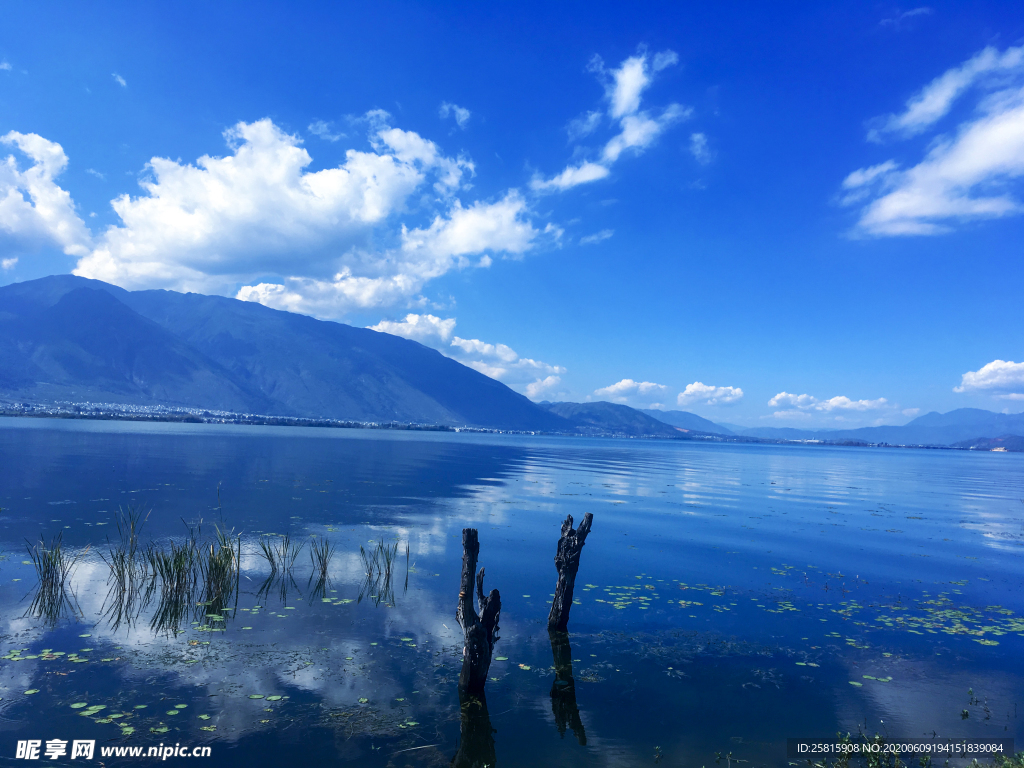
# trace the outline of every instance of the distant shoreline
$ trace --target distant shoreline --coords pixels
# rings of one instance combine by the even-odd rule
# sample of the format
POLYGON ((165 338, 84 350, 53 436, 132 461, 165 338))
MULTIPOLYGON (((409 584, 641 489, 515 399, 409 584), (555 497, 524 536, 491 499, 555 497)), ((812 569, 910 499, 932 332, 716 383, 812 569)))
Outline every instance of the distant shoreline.
POLYGON ((82 403, 18 404, 8 402, 0 404, 0 417, 102 421, 122 421, 148 423, 223 424, 235 425, 332 428, 337 429, 371 429, 409 431, 553 436, 564 437, 588 437, 680 441, 817 446, 830 447, 905 448, 940 450, 974 450, 966 447, 933 445, 900 445, 849 440, 826 441, 822 440, 793 440, 691 432, 677 438, 660 435, 630 435, 596 431, 581 433, 536 431, 400 422, 363 422, 359 421, 245 414, 205 409, 113 404, 82 403))

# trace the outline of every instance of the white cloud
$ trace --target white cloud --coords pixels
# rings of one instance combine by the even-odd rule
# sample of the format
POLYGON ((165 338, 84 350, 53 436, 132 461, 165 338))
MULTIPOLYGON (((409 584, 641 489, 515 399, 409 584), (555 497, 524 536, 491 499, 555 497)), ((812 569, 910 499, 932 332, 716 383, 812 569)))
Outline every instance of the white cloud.
POLYGON ((5 271, 12 269, 16 266, 19 260, 18 257, 10 257, 12 258, 7 258, 0 261, 0 267, 5 271))
POLYGON ((773 408, 782 406, 801 407, 810 406, 817 400, 811 396, 806 394, 800 395, 791 394, 784 391, 779 393, 768 401, 768 406, 773 408))
POLYGON ((443 120, 452 114, 459 128, 464 129, 470 120, 471 114, 470 110, 459 106, 453 103, 443 102, 439 109, 439 115, 443 120))
POLYGON ((122 87, 126 88, 127 84, 126 80, 120 75, 116 73, 112 73, 113 79, 122 87))
MULTIPOLYGON (((469 159, 446 157, 434 143, 416 134, 389 126, 387 113, 377 111, 367 114, 372 151, 348 150, 341 166, 312 172, 305 169, 313 161, 298 137, 284 133, 268 119, 238 124, 224 133, 232 153, 222 157, 202 156, 195 165, 153 157, 139 197, 122 196, 111 202, 122 223, 107 229, 89 251, 75 244, 82 256, 74 273, 131 288, 166 288, 236 294, 238 298, 323 317, 339 317, 349 310, 411 301, 427 282, 453 269, 490 265, 492 253, 517 256, 534 247, 541 232, 532 225, 525 200, 514 189, 497 201, 465 204, 453 196, 475 171, 469 159), (413 228, 393 222, 418 192, 417 206, 441 209, 428 225, 413 228), (279 274, 278 281, 252 278, 279 274), (422 194, 431 180, 433 196, 422 194)), ((51 177, 67 163, 58 145, 60 162, 50 161, 51 177)), ((556 240, 561 231, 549 224, 543 231, 556 240)), ((88 232, 77 218, 82 235, 77 242, 88 241, 88 232)))
POLYGON ((970 371, 963 374, 961 384, 954 388, 954 392, 961 393, 975 391, 989 391, 1005 399, 1022 399, 1024 390, 1024 362, 1018 363, 996 359, 976 371, 970 371))
POLYGON ((581 245, 594 244, 601 242, 610 238, 614 235, 614 230, 610 229, 605 229, 596 233, 582 237, 579 241, 581 245))
POLYGON ((602 153, 602 160, 609 165, 615 162, 625 150, 633 149, 639 152, 648 147, 671 124, 690 115, 692 111, 673 104, 664 110, 659 117, 653 118, 646 112, 624 116, 621 121, 622 131, 606 144, 602 153))
POLYGON ((97 170, 91 168, 87 168, 85 172, 101 180, 105 180, 105 175, 97 170))
POLYGON ((626 403, 630 396, 637 396, 648 399, 668 390, 667 386, 651 382, 641 382, 626 378, 606 387, 595 389, 594 395, 604 398, 608 398, 617 403, 626 403))
POLYGON ((590 64, 592 70, 606 77, 606 97, 610 104, 609 113, 612 118, 617 118, 634 113, 639 109, 642 93, 651 81, 646 53, 642 53, 628 58, 622 62, 618 69, 607 72, 600 57, 595 57, 590 64))
POLYGON ((879 398, 875 400, 852 400, 845 396, 838 396, 825 400, 820 400, 808 394, 795 395, 784 391, 779 393, 768 401, 769 407, 787 407, 801 411, 816 411, 821 412, 844 411, 860 411, 875 410, 887 407, 888 403, 887 398, 879 398))
MULTIPOLYGON (((679 57, 670 50, 655 55, 652 62, 646 51, 642 50, 626 59, 616 69, 607 70, 599 56, 594 56, 589 67, 604 81, 608 116, 619 123, 620 132, 604 144, 599 162, 587 161, 566 168, 551 179, 535 178, 530 185, 537 191, 560 191, 604 178, 610 173, 609 166, 616 162, 627 149, 641 152, 655 142, 668 126, 689 116, 693 111, 672 103, 657 116, 640 109, 643 93, 652 81, 654 73, 677 62, 679 57)), ((571 141, 595 131, 600 122, 600 113, 588 112, 585 116, 571 122, 568 129, 571 141)))
POLYGON ((476 339, 464 339, 457 336, 451 341, 451 346, 457 347, 467 354, 474 356, 494 357, 502 362, 509 363, 517 361, 519 357, 517 353, 506 345, 486 343, 476 339))
POLYGON ((531 187, 536 191, 556 190, 561 191, 585 183, 598 180, 607 177, 611 171, 603 165, 588 161, 576 166, 569 166, 550 180, 544 180, 538 177, 532 180, 531 187))
POLYGON ((901 413, 905 416, 909 417, 913 417, 917 416, 920 412, 921 408, 909 408, 901 410, 901 413))
POLYGON ((448 341, 452 334, 456 323, 455 318, 442 319, 433 315, 408 313, 402 321, 393 321, 383 320, 369 328, 377 331, 396 335, 424 343, 435 344, 448 341))
POLYGON ((729 386, 718 386, 706 385, 701 382, 697 381, 688 385, 683 392, 679 393, 677 397, 677 405, 684 406, 699 403, 708 405, 729 404, 737 402, 743 398, 744 394, 741 388, 729 386))
POLYGON ((599 127, 603 114, 599 111, 589 111, 584 115, 571 121, 566 128, 570 141, 575 141, 591 134, 599 127))
POLYGON ((410 313, 401 321, 384 320, 368 328, 381 332, 389 333, 420 342, 465 365, 520 391, 524 391, 531 398, 553 388, 561 381, 560 375, 566 372, 565 368, 521 356, 508 345, 452 336, 456 323, 456 318, 441 319, 433 315, 410 313))
POLYGON ((950 231, 954 223, 1020 214, 1024 207, 1011 193, 1009 183, 1024 176, 1024 46, 1000 53, 989 47, 961 66, 943 74, 910 100, 904 114, 891 116, 872 136, 893 133, 903 136, 921 133, 947 113, 954 101, 972 85, 982 86, 984 93, 971 117, 959 125, 953 134, 934 137, 923 160, 902 172, 894 160, 853 172, 843 182, 845 205, 871 198, 862 210, 855 232, 872 236, 933 235, 950 231))
POLYGON ((0 71, 12 71, 12 65, 5 59, 0 62, 0 71))
POLYGON ((308 131, 313 134, 324 140, 332 142, 336 142, 346 137, 345 133, 335 131, 332 123, 321 120, 316 120, 307 127, 308 131))
POLYGON ((869 131, 869 140, 879 140, 884 134, 895 133, 904 136, 912 136, 920 133, 947 114, 955 101, 971 87, 987 75, 1003 75, 1024 70, 1024 46, 1008 49, 1002 53, 991 47, 987 47, 959 67, 952 68, 931 82, 908 100, 903 113, 890 115, 882 121, 880 126, 869 131))
POLYGON ((535 385, 534 390, 538 392, 557 384, 557 380, 549 383, 538 389, 541 383, 566 372, 565 368, 528 358, 520 357, 515 351, 505 344, 493 344, 476 339, 465 339, 455 336, 448 349, 441 351, 462 363, 490 377, 501 381, 507 385, 520 390, 535 385))
POLYGON ((712 154, 709 148, 706 135, 702 133, 692 133, 690 139, 690 152, 699 164, 706 165, 712 160, 712 154))
POLYGON ((76 212, 74 203, 69 193, 56 184, 55 180, 67 167, 68 159, 60 145, 47 140, 36 134, 24 134, 12 131, 0 138, 0 143, 17 148, 32 164, 24 170, 20 170, 16 156, 8 155, 0 164, 0 255, 14 251, 56 246, 68 255, 79 256, 88 252, 91 238, 87 228, 76 212))
POLYGON ((550 375, 542 379, 539 378, 533 382, 529 383, 526 387, 526 396, 532 399, 536 399, 549 391, 555 387, 561 382, 561 377, 550 375))

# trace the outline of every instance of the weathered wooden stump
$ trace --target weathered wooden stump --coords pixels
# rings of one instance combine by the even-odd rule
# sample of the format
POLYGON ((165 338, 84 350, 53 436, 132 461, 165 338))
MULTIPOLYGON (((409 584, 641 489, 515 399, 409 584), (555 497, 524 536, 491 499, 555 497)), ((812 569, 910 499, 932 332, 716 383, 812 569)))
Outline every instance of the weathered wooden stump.
POLYGON ((586 733, 581 720, 576 698, 575 684, 573 675, 571 647, 568 632, 549 630, 555 675, 550 695, 552 702, 552 711, 560 736, 564 738, 567 727, 573 731, 580 745, 586 746, 586 733))
POLYGON ((561 535, 554 560, 558 576, 557 584, 548 619, 548 630, 566 632, 573 597, 574 585, 579 566, 580 554, 591 527, 593 515, 588 512, 576 531, 572 529, 573 519, 569 514, 561 527, 561 535))
POLYGON ((464 632, 463 664, 459 680, 460 691, 482 696, 490 665, 494 644, 499 639, 497 635, 501 604, 498 590, 493 590, 485 597, 483 591, 484 569, 480 569, 475 578, 479 614, 474 610, 473 601, 474 574, 479 554, 478 533, 476 529, 463 529, 463 559, 460 590, 456 618, 464 632))
POLYGON ((459 747, 450 764, 453 768, 494 768, 496 761, 495 744, 493 734, 495 732, 491 725, 486 700, 483 694, 475 695, 460 691, 460 738, 459 747))

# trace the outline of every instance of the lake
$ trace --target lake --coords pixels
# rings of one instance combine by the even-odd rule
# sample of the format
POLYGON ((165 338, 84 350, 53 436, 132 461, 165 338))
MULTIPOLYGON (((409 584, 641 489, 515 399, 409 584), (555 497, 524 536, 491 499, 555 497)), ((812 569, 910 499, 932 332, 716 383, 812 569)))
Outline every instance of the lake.
POLYGON ((786 738, 832 737, 839 731, 893 737, 1022 738, 1024 675, 1024 454, 966 452, 179 424, 0 419, 0 697, 1 755, 12 762, 19 740, 96 740, 96 762, 128 765, 139 758, 99 757, 101 747, 209 746, 212 765, 346 764, 380 766, 481 765, 514 766, 787 765, 786 738), (144 510, 140 548, 197 541, 205 554, 229 530, 240 568, 224 593, 210 599, 203 583, 171 597, 158 585, 120 592, 108 566, 120 512, 144 510), (498 588, 504 606, 484 703, 460 708, 461 631, 455 620, 461 562, 461 531, 478 528, 487 589, 498 588), (567 647, 554 647, 545 625, 556 576, 553 560, 562 520, 594 513, 593 528, 582 554, 567 647), (40 590, 27 545, 59 536, 69 557, 78 557, 65 598, 40 590), (280 546, 284 534, 301 547, 290 570, 273 573, 260 545, 280 546), (312 544, 326 541, 332 552, 325 580, 313 574, 312 544), (394 552, 388 577, 367 578, 364 558, 394 552))

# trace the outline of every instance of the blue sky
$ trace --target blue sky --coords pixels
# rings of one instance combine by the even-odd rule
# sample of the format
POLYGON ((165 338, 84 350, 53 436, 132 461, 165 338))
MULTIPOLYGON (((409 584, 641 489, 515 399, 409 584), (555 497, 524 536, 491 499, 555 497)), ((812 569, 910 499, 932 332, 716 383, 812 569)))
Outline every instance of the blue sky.
POLYGON ((327 4, 60 4, 6 3, 0 38, 0 284, 73 271, 130 288, 169 288, 227 295, 409 336, 495 377, 536 399, 598 400, 693 411, 719 421, 760 426, 851 426, 905 422, 918 413, 969 406, 1016 412, 1024 408, 1024 308, 1021 267, 1024 215, 1024 9, 1018 4, 692 4, 373 4, 373 8, 327 4))

